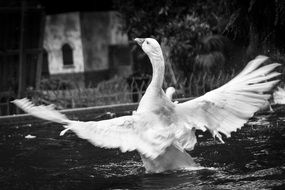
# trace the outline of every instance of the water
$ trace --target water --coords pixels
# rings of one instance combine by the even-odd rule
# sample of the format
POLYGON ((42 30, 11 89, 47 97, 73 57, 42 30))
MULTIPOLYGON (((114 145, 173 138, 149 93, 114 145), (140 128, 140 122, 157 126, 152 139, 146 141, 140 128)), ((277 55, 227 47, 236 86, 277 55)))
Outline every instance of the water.
POLYGON ((9 126, 1 127, 0 152, 0 189, 39 189, 43 190, 56 189, 66 190, 77 189, 193 189, 285 189, 285 107, 277 106, 275 113, 259 114, 237 133, 233 133, 232 138, 225 139, 226 144, 222 144, 212 139, 209 133, 198 133, 198 144, 190 153, 204 169, 172 171, 159 174, 146 174, 138 153, 134 152, 122 153, 116 149, 106 149, 96 148, 86 141, 78 138, 71 131, 61 138, 58 134, 63 128, 59 125, 45 122, 35 125, 9 126), (37 138, 24 138, 28 135, 32 135, 37 138))

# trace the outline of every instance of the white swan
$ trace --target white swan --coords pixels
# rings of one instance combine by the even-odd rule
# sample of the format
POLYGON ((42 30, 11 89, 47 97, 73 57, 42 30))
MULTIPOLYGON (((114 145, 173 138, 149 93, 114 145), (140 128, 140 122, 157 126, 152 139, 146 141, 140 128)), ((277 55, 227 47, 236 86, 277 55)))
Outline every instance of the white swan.
POLYGON ((275 63, 264 66, 260 65, 268 58, 264 56, 258 56, 254 60, 250 61, 243 71, 228 83, 200 97, 193 100, 178 104, 173 103, 166 95, 162 89, 165 66, 161 48, 159 44, 156 40, 149 38, 143 39, 138 37, 136 40, 150 59, 153 69, 153 75, 152 80, 133 115, 125 116, 107 120, 84 122, 70 120, 64 115, 56 111, 51 106, 35 106, 26 99, 15 100, 14 103, 25 111, 36 117, 63 124, 66 129, 70 129, 80 137, 87 140, 96 146, 107 148, 120 148, 122 152, 137 150, 140 154, 147 172, 162 172, 166 170, 171 170, 192 167, 196 165, 186 150, 192 150, 196 142, 195 130, 200 130, 204 131, 208 129, 212 134, 223 142, 221 133, 230 138, 232 132, 242 127, 253 114, 261 108, 271 95, 266 93, 272 89, 280 80, 270 80, 281 74, 272 70, 281 64, 275 63))

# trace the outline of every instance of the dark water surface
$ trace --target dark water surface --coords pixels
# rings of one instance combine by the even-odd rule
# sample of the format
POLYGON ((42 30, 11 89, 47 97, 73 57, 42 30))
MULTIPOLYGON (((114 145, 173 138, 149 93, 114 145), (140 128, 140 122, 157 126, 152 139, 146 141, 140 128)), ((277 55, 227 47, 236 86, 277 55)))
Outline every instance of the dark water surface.
POLYGON ((285 189, 285 106, 276 106, 274 113, 262 113, 251 119, 247 125, 237 132, 232 134, 232 138, 225 139, 226 144, 222 144, 212 139, 209 133, 198 133, 198 142, 194 150, 190 153, 204 169, 196 170, 173 171, 160 174, 146 174, 137 152, 122 153, 116 149, 111 150, 96 148, 86 141, 78 138, 71 132, 60 138, 59 133, 63 128, 59 125, 52 124, 44 121, 40 124, 15 126, 0 126, 0 189, 39 189, 43 190, 56 189, 66 190, 77 189, 193 189, 285 189), (29 134, 37 137, 32 139, 24 138, 29 134))

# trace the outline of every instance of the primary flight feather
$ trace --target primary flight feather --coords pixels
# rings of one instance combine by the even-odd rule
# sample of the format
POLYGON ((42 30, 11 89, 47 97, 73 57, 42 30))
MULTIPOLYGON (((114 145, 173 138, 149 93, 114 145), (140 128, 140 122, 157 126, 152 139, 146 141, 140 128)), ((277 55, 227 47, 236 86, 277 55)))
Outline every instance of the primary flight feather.
POLYGON ((268 59, 264 56, 259 56, 249 62, 242 72, 233 79, 221 87, 209 92, 198 98, 182 103, 172 103, 171 96, 167 96, 162 89, 165 68, 163 55, 160 45, 155 39, 149 38, 138 38, 134 40, 140 45, 151 61, 153 72, 152 79, 145 93, 140 102, 137 110, 131 116, 125 116, 107 120, 84 122, 70 120, 64 115, 55 110, 50 106, 35 106, 26 99, 13 100, 14 103, 28 113, 39 118, 63 124, 66 129, 62 134, 67 130, 71 130, 81 138, 85 139, 96 146, 107 148, 120 148, 122 152, 137 150, 141 156, 143 162, 147 172, 161 172, 168 170, 179 169, 196 166, 196 164, 186 150, 192 150, 197 141, 195 134, 196 130, 208 130, 223 143, 222 134, 230 137, 231 133, 242 127, 252 115, 266 104, 271 95, 268 93, 280 80, 274 80, 280 73, 274 71, 274 69, 281 64, 275 63, 264 66, 261 65, 268 59))

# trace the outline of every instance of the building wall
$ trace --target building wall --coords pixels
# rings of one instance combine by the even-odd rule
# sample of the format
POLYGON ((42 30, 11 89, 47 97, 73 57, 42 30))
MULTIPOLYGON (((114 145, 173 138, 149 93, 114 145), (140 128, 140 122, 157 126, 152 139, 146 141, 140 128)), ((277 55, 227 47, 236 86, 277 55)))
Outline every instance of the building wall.
POLYGON ((109 79, 115 75, 121 76, 125 76, 129 75, 132 71, 131 64, 127 65, 114 64, 114 55, 111 55, 110 47, 115 45, 120 46, 124 46, 128 45, 128 38, 126 34, 121 32, 120 28, 122 24, 120 17, 117 12, 85 12, 80 14, 82 37, 83 49, 85 69, 85 76, 86 84, 92 83, 92 81, 97 81, 109 79))
POLYGON ((132 64, 133 60, 132 58, 131 49, 129 46, 129 41, 128 37, 126 33, 122 32, 121 28, 124 21, 120 18, 123 18, 116 12, 111 12, 109 13, 110 17, 110 23, 109 27, 110 35, 109 50, 109 64, 112 64, 113 69, 115 74, 119 76, 126 77, 130 76, 133 72, 132 64))
POLYGON ((127 59, 128 64, 120 64, 117 60, 116 56, 122 56, 118 55, 110 54, 113 46, 122 46, 124 49, 128 44, 128 39, 127 35, 121 32, 120 29, 122 22, 117 12, 81 12, 83 13, 74 12, 47 16, 46 21, 44 43, 44 47, 47 51, 48 55, 49 68, 50 76, 58 78, 66 79, 70 78, 75 80, 76 82, 81 81, 87 85, 109 79, 114 75, 125 76, 129 75, 132 71, 131 66, 131 59, 127 59), (74 67, 64 67, 61 47, 66 43, 70 44, 73 48, 74 67))
POLYGON ((85 70, 90 72, 91 71, 105 70, 109 68, 108 61, 108 52, 109 36, 108 27, 110 23, 109 15, 105 12, 87 12, 80 14, 81 25, 83 48, 83 52, 85 60, 85 70))
POLYGON ((124 22, 119 14, 120 13, 114 12, 109 12, 110 22, 109 28, 110 34, 110 40, 109 44, 114 45, 128 45, 128 37, 126 33, 125 33, 121 30, 123 22, 124 22))
POLYGON ((50 75, 64 74, 73 73, 80 73, 84 72, 84 60, 82 48, 81 34, 80 23, 80 17, 78 11, 73 13, 67 13, 54 15, 50 15, 46 17, 46 22, 44 40, 44 47, 48 54, 49 69, 50 75), (63 64, 62 51, 62 47, 65 43, 69 44, 73 50, 73 61, 74 65, 71 67, 65 67, 63 64))
POLYGON ((122 33, 119 29, 121 25, 121 21, 117 12, 87 12, 85 13, 81 13, 81 23, 82 33, 83 49, 85 61, 85 71, 94 71, 105 70, 110 68, 109 61, 109 45, 124 45, 128 44, 128 38, 126 34, 122 33))

